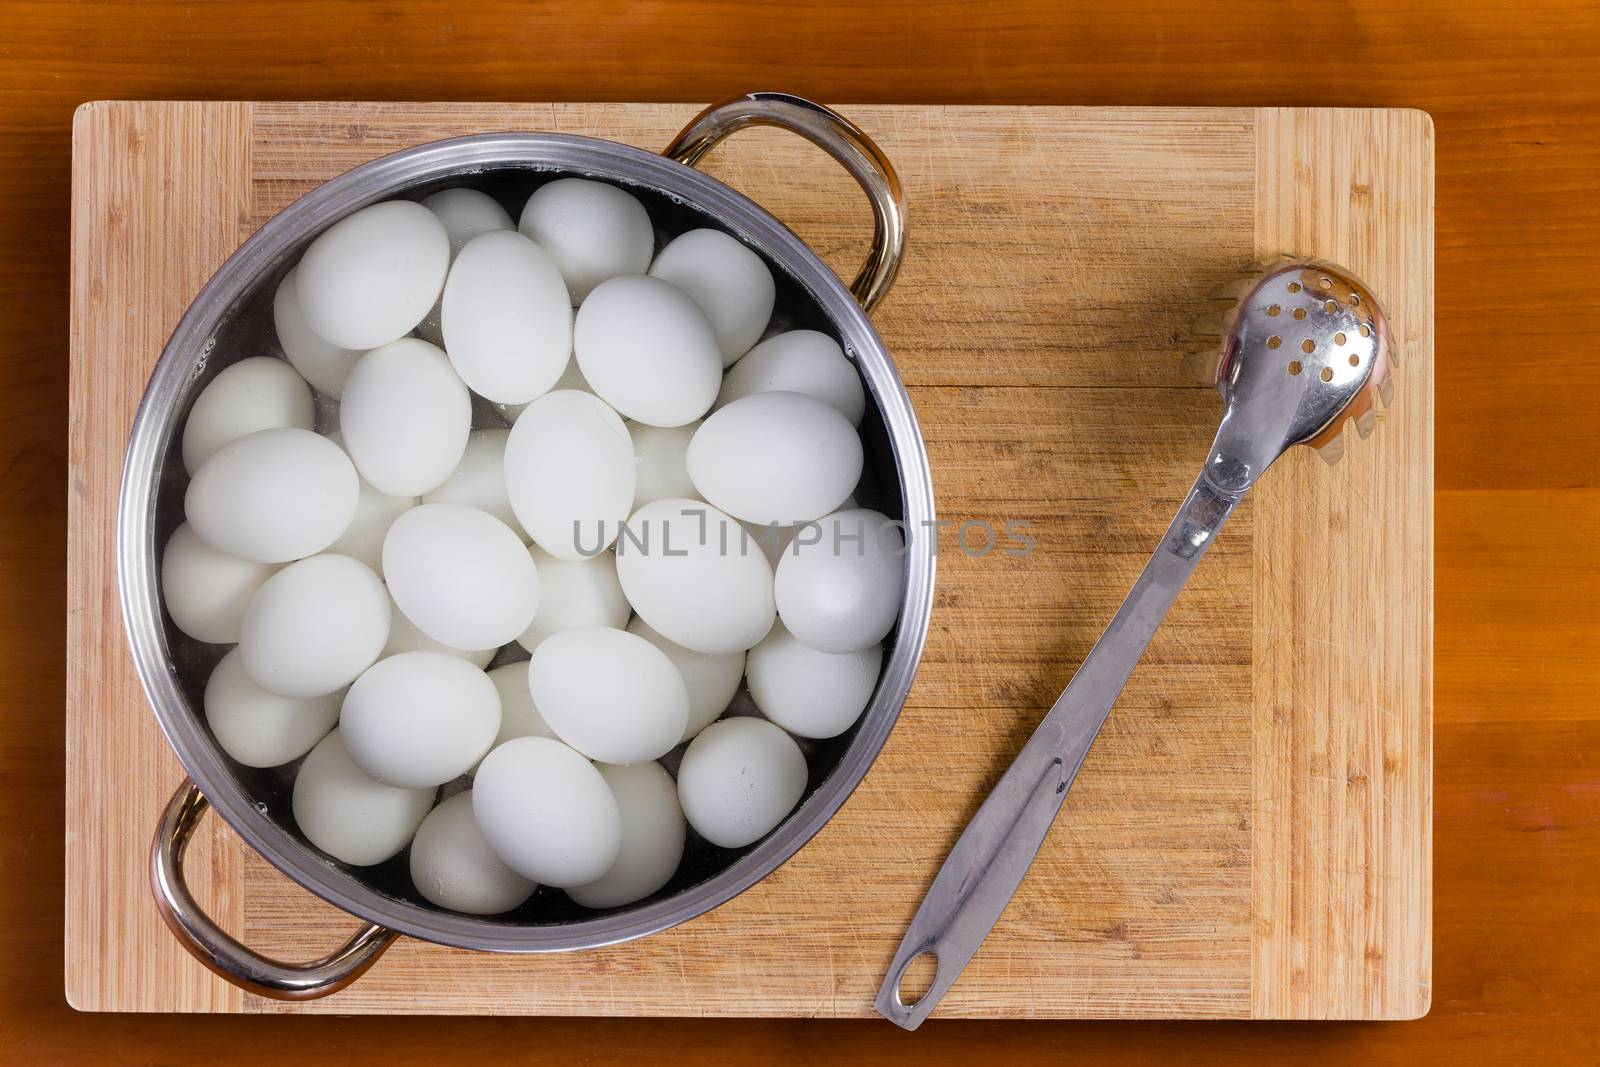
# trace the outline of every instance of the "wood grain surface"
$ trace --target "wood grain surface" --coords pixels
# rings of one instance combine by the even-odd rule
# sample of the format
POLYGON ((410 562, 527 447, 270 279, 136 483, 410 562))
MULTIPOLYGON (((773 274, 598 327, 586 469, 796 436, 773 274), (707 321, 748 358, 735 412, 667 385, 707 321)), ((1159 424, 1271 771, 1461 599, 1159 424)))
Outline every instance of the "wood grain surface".
MULTIPOLYGON (((1380 432, 1332 469, 1310 452, 1290 457, 1218 543, 1154 643, 1018 897, 938 1013, 943 1017, 1415 1018, 1431 998, 1431 841, 1432 129, 1418 111, 848 107, 900 168, 920 236, 877 320, 920 414, 947 536, 924 670, 875 769, 826 830, 770 879, 704 918, 640 942, 571 956, 500 957, 405 943, 351 990, 295 1011, 866 1016, 887 961, 952 837, 1075 667, 1155 545, 1204 452, 1220 406, 1210 387, 1185 379, 1179 353, 1215 347, 1196 323, 1219 306, 1215 292, 1255 260, 1283 252, 1339 258, 1381 291, 1407 366, 1380 432), (1031 556, 955 550, 969 522, 1000 532, 1020 520, 1039 542, 1031 556)), ((143 382, 183 301, 230 248, 303 192, 358 163, 401 147, 477 130, 548 128, 657 147, 695 113, 676 105, 175 104, 106 102, 81 109, 74 136, 73 390, 69 554, 67 992, 75 1007, 104 1010, 291 1010, 197 973, 151 909, 141 853, 179 772, 144 702, 118 631, 119 604, 108 588, 122 450, 143 382)), ((731 142, 707 166, 736 188, 765 187, 767 204, 847 273, 868 228, 848 179, 800 139, 768 131, 731 142)), ((296 889, 239 843, 214 838, 208 891, 247 942, 307 960, 325 953, 353 921, 296 889)))
POLYGON ((1501 0, 1423 0, 1400 8, 1369 0, 1338 4, 929 4, 521 3, 487 0, 466 10, 455 4, 5 4, 0 49, 0 356, 9 375, 0 397, 0 465, 8 492, 0 504, 1 555, 0 758, 14 810, 0 830, 7 881, 0 900, 0 1042, 10 1062, 271 1062, 338 1057, 425 1064, 483 1058, 728 1063, 1016 1060, 1231 1063, 1265 1056, 1301 1062, 1592 1062, 1600 1052, 1600 984, 1592 946, 1600 932, 1593 888, 1600 866, 1599 715, 1592 678, 1600 660, 1600 570, 1591 557, 1600 486, 1578 433, 1600 394, 1582 345, 1600 326, 1587 266, 1600 239, 1600 208, 1588 193, 1600 155, 1600 12, 1584 0, 1511 5, 1501 0), (78 103, 108 97, 700 100, 760 84, 834 101, 1211 105, 1308 104, 1425 107, 1438 128, 1438 306, 1435 993, 1431 1015, 1416 1024, 933 1023, 911 1038, 876 1023, 374 1019, 265 1019, 72 1015, 61 996, 61 896, 69 122, 78 103))

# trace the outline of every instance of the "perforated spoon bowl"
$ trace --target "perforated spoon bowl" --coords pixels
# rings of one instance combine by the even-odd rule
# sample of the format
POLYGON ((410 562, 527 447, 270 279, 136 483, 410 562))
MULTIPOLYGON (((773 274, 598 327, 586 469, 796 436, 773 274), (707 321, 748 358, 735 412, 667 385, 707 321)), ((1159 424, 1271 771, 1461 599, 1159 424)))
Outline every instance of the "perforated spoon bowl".
POLYGON ((1363 437, 1371 428, 1378 398, 1389 401, 1391 350, 1388 324, 1373 294, 1345 269, 1297 260, 1278 265, 1257 278, 1229 316, 1217 370, 1217 386, 1225 401, 1224 415, 1202 471, 1138 581, 1061 696, 968 825, 933 882, 898 949, 876 1001, 878 1012, 909 1031, 919 1026, 957 979, 1019 887, 1115 700, 1185 582, 1243 496, 1278 457, 1299 443, 1318 447, 1332 463, 1342 452, 1344 422, 1354 420, 1363 437), (928 991, 908 1005, 900 986, 913 960, 932 955, 937 965, 928 991))

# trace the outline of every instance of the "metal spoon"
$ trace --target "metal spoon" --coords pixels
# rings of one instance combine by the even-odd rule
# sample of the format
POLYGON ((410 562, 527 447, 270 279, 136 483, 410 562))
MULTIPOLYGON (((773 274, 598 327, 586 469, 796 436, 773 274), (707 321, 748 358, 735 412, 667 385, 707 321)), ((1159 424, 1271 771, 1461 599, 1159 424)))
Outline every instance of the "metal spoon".
POLYGON ((1226 408, 1205 466, 1156 551, 1126 599, 1061 696, 968 825, 933 882, 898 949, 876 1001, 878 1012, 905 1029, 917 1029, 953 984, 1009 903, 1038 851, 1110 709, 1182 587, 1226 520, 1268 466, 1295 444, 1317 445, 1332 463, 1343 450, 1343 422, 1353 418, 1364 437, 1375 419, 1374 394, 1389 402, 1391 346, 1385 317, 1369 290, 1345 270, 1301 260, 1277 266, 1255 280, 1229 317, 1216 378, 1226 408), (899 989, 911 961, 928 953, 936 958, 936 972, 924 996, 907 1005, 899 989))

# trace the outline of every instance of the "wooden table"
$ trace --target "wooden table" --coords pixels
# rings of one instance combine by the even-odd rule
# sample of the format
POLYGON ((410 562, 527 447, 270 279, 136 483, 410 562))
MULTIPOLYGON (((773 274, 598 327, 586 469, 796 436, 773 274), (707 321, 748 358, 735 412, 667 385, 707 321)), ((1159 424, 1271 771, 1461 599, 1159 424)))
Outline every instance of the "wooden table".
POLYGON ((1600 233, 1593 174, 1600 161, 1600 8, 1589 2, 1523 4, 1419 0, 1397 13, 1376 2, 1339 5, 1142 3, 1108 11, 1064 10, 1057 5, 807 5, 508 3, 332 6, 0 3, 0 357, 7 373, 0 395, 0 590, 0 765, 13 812, 0 829, 0 1054, 9 1062, 285 1061, 379 1053, 391 1063, 437 1063, 498 1054, 654 1058, 679 1049, 704 1063, 799 1061, 854 1063, 913 1056, 932 1062, 1072 1056, 1081 1062, 1231 1062, 1265 1055, 1305 1062, 1444 1060, 1591 1062, 1600 1054, 1600 904, 1600 703, 1588 675, 1600 665, 1600 571, 1589 548, 1600 519, 1600 475, 1571 430, 1593 415, 1600 384, 1583 346, 1600 331, 1592 264, 1600 233), (1424 107, 1436 118, 1438 139, 1435 995, 1423 1022, 1367 1025, 934 1023, 910 1038, 881 1024, 379 1019, 216 1019, 73 1015, 60 995, 68 123, 78 102, 103 97, 701 100, 756 86, 781 87, 827 100, 1123 104, 1347 104, 1424 107))

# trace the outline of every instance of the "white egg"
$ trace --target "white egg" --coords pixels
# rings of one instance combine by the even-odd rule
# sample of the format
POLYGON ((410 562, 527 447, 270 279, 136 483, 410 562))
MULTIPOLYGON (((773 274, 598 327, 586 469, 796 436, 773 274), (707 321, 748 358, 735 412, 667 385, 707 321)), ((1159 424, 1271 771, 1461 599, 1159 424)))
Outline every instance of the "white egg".
POLYGON ((568 178, 552 181, 537 189, 526 203, 518 223, 520 231, 541 246, 555 262, 566 281, 572 306, 579 305, 599 283, 618 275, 643 275, 649 267, 654 249, 654 228, 645 207, 628 192, 604 182, 568 178))
POLYGON ((582 559, 610 547, 627 516, 635 488, 634 458, 631 439, 620 417, 598 397, 573 390, 560 390, 538 398, 521 413, 510 433, 504 458, 508 495, 514 514, 537 545, 561 559, 582 559))
POLYGON ((667 243, 650 268, 650 275, 668 281, 691 297, 701 307, 713 326, 724 366, 730 366, 752 348, 768 327, 776 300, 773 276, 761 257, 730 235, 710 228, 688 231, 667 243))
POLYGON ((436 789, 409 789, 384 785, 362 772, 350 758, 337 728, 315 746, 297 771, 292 794, 292 810, 297 825, 311 844, 336 859, 355 866, 369 866, 388 860, 405 848, 434 803, 436 789))
POLYGON ((834 408, 813 397, 793 392, 766 392, 742 397, 708 417, 692 439, 687 458, 689 473, 703 498, 739 519, 759 524, 805 522, 838 509, 855 488, 863 469, 863 447, 854 427, 834 408))
POLYGON ((397 518, 418 504, 418 499, 414 497, 391 496, 376 489, 363 480, 360 485, 358 500, 354 516, 348 528, 326 551, 350 556, 361 561, 378 573, 382 573, 382 547, 388 531, 397 518))
POLYGON ((628 632, 647 640, 665 654, 677 669, 685 685, 688 697, 688 715, 681 741, 688 741, 721 715, 732 701, 744 674, 746 657, 744 652, 713 654, 697 652, 672 642, 650 627, 642 617, 635 617, 627 626, 628 632))
POLYGON ((716 721, 691 741, 682 758, 678 774, 679 799, 689 824, 712 844, 725 848, 740 848, 753 843, 775 828, 794 808, 804 793, 808 777, 807 761, 795 741, 780 728, 763 719, 745 716, 716 721))
POLYGON ((533 702, 529 680, 529 660, 504 665, 488 672, 488 676, 498 691, 501 704, 501 724, 494 743, 495 747, 514 738, 526 736, 556 738, 556 734, 539 714, 533 702))
POLYGON ((482 670, 490 663, 498 650, 494 647, 478 650, 462 650, 435 640, 420 630, 391 599, 391 621, 389 638, 381 654, 380 660, 403 652, 420 651, 436 652, 461 658, 482 670))
POLYGON ((573 351, 573 316, 565 285, 553 260, 536 244, 516 231, 498 230, 478 235, 466 244, 451 267, 442 300, 442 325, 445 349, 460 378, 474 391, 497 403, 527 403, 551 389, 562 374, 573 351))
POLYGON ((688 698, 683 679, 667 656, 651 643, 634 634, 605 626, 560 631, 545 639, 534 652, 529 667, 530 691, 539 714, 561 740, 587 757, 608 763, 629 764, 656 759, 677 745, 687 724, 688 698))
POLYGON ((361 209, 330 226, 308 246, 296 270, 296 294, 304 320, 314 333, 331 344, 350 349, 375 349, 405 336, 423 319, 441 292, 449 265, 450 247, 447 231, 436 215, 421 205, 410 201, 388 201, 361 209))
POLYGON ((340 423, 345 445, 362 477, 380 491, 395 496, 420 496, 440 486, 459 465, 471 430, 472 411, 469 392, 439 348, 417 338, 406 338, 367 353, 352 369, 341 398, 340 423))
POLYGON ((600 626, 622 629, 627 623, 631 610, 617 577, 615 555, 607 550, 587 559, 567 560, 551 555, 535 545, 529 549, 540 576, 540 602, 538 612, 529 626, 516 640, 531 653, 551 634, 567 629, 600 626))
POLYGON ((514 909, 529 899, 538 886, 506 866, 494 853, 473 818, 471 791, 454 795, 434 808, 417 828, 409 856, 410 876, 420 895, 437 906, 468 914, 495 915, 514 909))
POLYGON ((224 445, 259 430, 286 427, 312 429, 315 413, 311 389, 289 363, 272 357, 246 358, 222 370, 199 394, 185 422, 181 448, 185 469, 192 474, 202 463, 224 445))
POLYGON ((239 558, 264 563, 284 562, 308 556, 327 548, 349 528, 359 500, 359 480, 349 458, 334 443, 305 428, 264 429, 224 445, 198 468, 185 493, 185 515, 197 535, 212 547, 239 558))
POLYGON ((338 722, 341 695, 336 692, 309 698, 287 698, 268 692, 252 681, 244 669, 241 652, 235 647, 218 663, 207 680, 203 701, 206 720, 221 749, 244 766, 263 768, 284 765, 309 752, 338 722))
POLYGON ((418 651, 400 654, 375 663, 350 686, 340 711, 340 727, 349 756, 365 773, 386 784, 410 788, 439 786, 470 770, 489 750, 499 730, 501 713, 497 688, 484 672, 461 658, 438 653, 418 651))
POLYGON ((557 740, 523 736, 503 743, 490 752, 477 771, 471 796, 475 820, 494 853, 513 870, 536 882, 561 888, 589 884, 602 876, 617 862, 621 847, 621 820, 618 805, 604 778, 586 758, 557 740))
POLYGON ((274 326, 279 343, 288 361, 312 387, 325 396, 335 398, 341 394, 350 370, 364 353, 363 349, 346 348, 330 343, 315 333, 307 323, 301 311, 297 291, 297 270, 291 269, 280 282, 274 297, 274 326))
POLYGON ((699 495, 687 472, 687 449, 693 434, 701 423, 695 421, 680 427, 657 427, 635 422, 627 424, 633 443, 636 462, 636 481, 633 511, 652 501, 671 497, 697 499, 699 495))
POLYGON ((383 572, 392 596, 406 616, 430 637, 452 647, 464 649, 496 648, 515 639, 531 622, 539 606, 539 574, 523 543, 509 527, 482 510, 458 504, 422 504, 399 517, 391 527, 383 547, 383 572))
POLYGON ((504 428, 472 430, 464 453, 456 470, 440 485, 423 496, 423 503, 454 503, 472 506, 488 513, 507 525, 526 543, 529 539, 512 511, 507 493, 504 469, 504 455, 510 431, 504 428))
POLYGON ((726 373, 716 404, 717 409, 753 393, 784 391, 810 395, 834 407, 858 428, 864 417, 866 400, 860 376, 835 339, 817 331, 797 330, 775 335, 755 346, 726 373))
POLYGON ((705 502, 671 498, 650 503, 631 516, 616 552, 618 578, 633 609, 655 630, 675 643, 696 651, 721 654, 740 652, 756 644, 769 631, 775 616, 772 569, 761 549, 734 520, 705 502))
POLYGON ((776 568, 775 597, 782 622, 798 640, 819 651, 839 654, 858 651, 880 643, 890 632, 899 613, 904 579, 904 539, 899 525, 871 509, 848 509, 802 528, 776 568))
POLYGON ((598 768, 617 801, 621 818, 621 851, 616 863, 602 878, 583 886, 568 887, 566 894, 580 905, 595 909, 616 907, 647 898, 669 882, 681 862, 686 835, 685 821, 673 779, 659 763, 649 762, 625 766, 604 765, 598 768))
POLYGON ((765 639, 748 653, 747 672, 751 697, 766 717, 795 735, 818 739, 835 737, 850 728, 864 711, 876 687, 884 653, 880 643, 851 653, 835 654, 817 651, 797 640, 780 622, 765 639))
POLYGON ((492 197, 478 190, 463 187, 442 190, 422 200, 421 204, 435 214, 443 225, 449 241, 451 256, 456 255, 473 238, 485 232, 513 229, 513 222, 508 212, 492 197))
POLYGON ((390 599, 377 575, 365 565, 347 556, 325 554, 294 562, 267 580, 253 598, 241 623, 240 650, 246 672, 254 682, 276 695, 297 698, 321 696, 349 685, 376 660, 387 641, 390 624, 390 599))
POLYGON ((171 618, 180 631, 199 641, 218 644, 238 642, 243 617, 250 601, 265 581, 278 571, 279 566, 242 560, 219 551, 202 541, 185 522, 173 532, 163 551, 161 570, 163 601, 171 618))
POLYGON ((669 427, 683 425, 703 416, 715 400, 721 381, 721 360, 713 328, 695 302, 668 282, 645 276, 618 276, 600 284, 578 309, 574 333, 574 349, 581 372, 599 397, 628 418, 651 425, 669 427))
MULTIPOLYGON (((468 188, 455 188, 441 191, 424 199, 421 203, 436 215, 444 226, 450 243, 451 262, 468 241, 482 232, 513 229, 513 222, 505 209, 491 197, 477 190, 468 188)), ((417 334, 437 345, 443 344, 442 293, 417 327, 417 334)))

